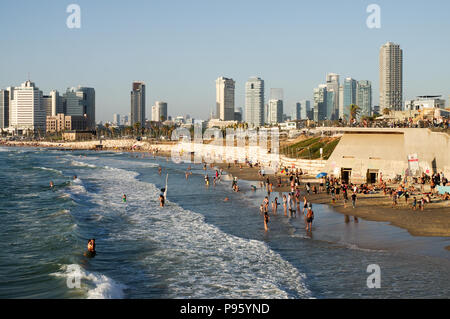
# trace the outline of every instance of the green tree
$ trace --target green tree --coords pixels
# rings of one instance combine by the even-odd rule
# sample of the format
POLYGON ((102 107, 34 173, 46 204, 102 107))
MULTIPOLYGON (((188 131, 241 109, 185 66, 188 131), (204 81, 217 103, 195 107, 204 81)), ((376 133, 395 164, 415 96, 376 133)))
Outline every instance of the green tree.
POLYGON ((356 119, 359 114, 360 114, 361 110, 362 109, 358 106, 354 104, 351 104, 350 107, 350 116, 351 120, 356 119))

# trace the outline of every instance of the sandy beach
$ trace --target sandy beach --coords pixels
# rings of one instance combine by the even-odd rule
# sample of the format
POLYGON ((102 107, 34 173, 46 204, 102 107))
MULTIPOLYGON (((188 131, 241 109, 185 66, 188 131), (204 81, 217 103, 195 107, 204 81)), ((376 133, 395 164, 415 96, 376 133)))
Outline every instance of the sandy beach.
MULTIPOLYGON (((324 192, 319 194, 312 194, 307 196, 308 200, 317 204, 326 204, 332 206, 336 211, 345 215, 361 218, 372 221, 388 222, 395 226, 405 229, 413 236, 446 237, 450 237, 450 201, 442 201, 436 198, 432 198, 432 203, 425 205, 424 211, 417 210, 413 211, 410 205, 415 195, 418 199, 422 196, 417 194, 411 195, 407 205, 403 198, 399 200, 396 208, 392 208, 392 201, 388 195, 385 197, 383 193, 377 194, 358 194, 356 208, 352 209, 351 202, 347 203, 347 208, 344 208, 342 197, 333 204, 331 200, 331 196, 324 192)), ((267 177, 263 178, 258 175, 258 168, 243 167, 242 169, 233 165, 229 168, 227 164, 220 164, 215 166, 222 168, 228 173, 233 176, 237 176, 238 179, 250 181, 264 181, 267 177)), ((289 192, 288 178, 283 176, 281 188, 276 187, 276 177, 273 175, 267 175, 274 184, 273 192, 289 192)), ((306 195, 303 184, 301 190, 302 197, 306 195)), ((314 177, 307 177, 309 181, 314 177)))

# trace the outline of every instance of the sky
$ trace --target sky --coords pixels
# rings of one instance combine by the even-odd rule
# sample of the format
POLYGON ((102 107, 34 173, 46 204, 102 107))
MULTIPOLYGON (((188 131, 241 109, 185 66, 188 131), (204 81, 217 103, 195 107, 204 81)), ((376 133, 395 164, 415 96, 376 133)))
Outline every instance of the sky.
POLYGON ((326 73, 337 73, 344 77, 372 81, 374 106, 379 102, 379 48, 388 41, 400 44, 404 57, 404 99, 411 99, 419 95, 443 95, 448 103, 450 66, 450 18, 450 0, 411 1, 401 0, 342 0, 300 1, 280 0, 276 1, 254 0, 167 0, 161 1, 143 0, 115 1, 103 0, 2 0, 0 14, 1 43, 0 48, 0 88, 19 85, 29 78, 46 94, 53 89, 63 92, 69 87, 80 85, 96 88, 96 120, 112 120, 113 113, 126 114, 130 113, 130 94, 132 82, 136 80, 145 81, 147 86, 147 117, 151 118, 151 107, 156 100, 168 102, 169 115, 175 116, 188 114, 195 118, 207 119, 215 104, 215 79, 221 76, 230 77, 236 81, 236 108, 245 106, 245 83, 251 75, 261 77, 265 82, 267 100, 271 88, 284 88, 284 113, 291 115, 295 102, 306 99, 312 100, 313 89, 325 81, 326 73), (66 10, 70 4, 78 4, 81 9, 81 29, 69 29, 65 22, 70 15, 66 10), (378 4, 381 10, 381 29, 368 29, 366 22, 371 13, 365 12, 370 4, 378 4))

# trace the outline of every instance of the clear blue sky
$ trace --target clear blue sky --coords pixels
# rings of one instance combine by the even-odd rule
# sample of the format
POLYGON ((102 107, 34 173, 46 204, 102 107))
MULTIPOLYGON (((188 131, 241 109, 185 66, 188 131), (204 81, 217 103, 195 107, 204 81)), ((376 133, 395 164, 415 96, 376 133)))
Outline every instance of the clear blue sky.
POLYGON ((424 94, 442 94, 447 99, 450 94, 449 76, 450 72, 450 2, 446 0, 412 1, 397 0, 393 1, 327 0, 318 1, 258 0, 176 0, 153 1, 144 0, 114 1, 100 0, 2 0, 0 14, 1 43, 0 48, 0 88, 21 84, 31 73, 31 79, 46 93, 52 89, 64 90, 79 84, 96 88, 97 120, 112 120, 112 113, 128 114, 129 110, 131 84, 134 79, 147 82, 147 117, 151 116, 150 108, 156 99, 168 102, 169 114, 174 116, 188 114, 197 118, 206 118, 215 104, 215 79, 220 76, 231 77, 236 80, 236 107, 244 106, 244 84, 249 77, 255 75, 265 79, 267 98, 270 88, 283 88, 285 97, 285 113, 290 114, 294 103, 302 99, 312 99, 313 88, 325 81, 326 73, 331 72, 373 82, 374 105, 378 103, 378 55, 380 46, 388 41, 399 43, 404 51, 404 99, 424 94), (66 7, 73 2, 81 6, 81 29, 68 29, 66 7), (381 29, 368 29, 366 7, 373 3, 381 6, 381 29))

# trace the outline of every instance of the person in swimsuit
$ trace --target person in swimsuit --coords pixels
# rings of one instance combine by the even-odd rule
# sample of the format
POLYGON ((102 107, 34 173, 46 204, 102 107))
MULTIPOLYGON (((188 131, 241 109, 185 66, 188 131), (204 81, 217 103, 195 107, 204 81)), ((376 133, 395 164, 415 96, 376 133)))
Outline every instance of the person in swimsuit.
POLYGON ((50 181, 50 188, 53 188, 54 186, 54 185, 53 181, 50 181))
POLYGON ((267 211, 264 214, 264 224, 265 230, 267 233, 268 229, 268 224, 270 220, 270 218, 267 211))
POLYGON ((314 217, 314 213, 312 209, 312 207, 310 207, 309 209, 308 207, 308 212, 306 217, 307 219, 307 223, 306 230, 312 231, 312 224, 314 217))
POLYGON ((127 196, 124 194, 122 198, 122 200, 125 204, 127 201, 127 196))
POLYGON ((84 256, 89 257, 94 257, 96 255, 95 244, 95 239, 88 239, 87 250, 88 251, 84 253, 84 256))
POLYGON ((160 202, 160 207, 164 207, 165 203, 165 199, 163 194, 160 194, 159 198, 160 202))

